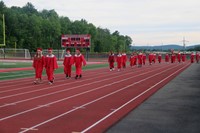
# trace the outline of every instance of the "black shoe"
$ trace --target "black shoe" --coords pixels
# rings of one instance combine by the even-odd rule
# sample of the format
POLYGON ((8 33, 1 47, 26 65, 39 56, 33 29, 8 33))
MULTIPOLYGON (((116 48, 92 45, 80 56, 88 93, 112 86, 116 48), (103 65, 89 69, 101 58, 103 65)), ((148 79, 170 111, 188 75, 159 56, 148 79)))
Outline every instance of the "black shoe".
POLYGON ((79 78, 83 77, 81 76, 83 75, 79 75, 79 78))
POLYGON ((75 79, 79 78, 78 77, 78 75, 76 75, 75 79))
POLYGON ((66 75, 66 78, 68 78, 68 75, 66 75))

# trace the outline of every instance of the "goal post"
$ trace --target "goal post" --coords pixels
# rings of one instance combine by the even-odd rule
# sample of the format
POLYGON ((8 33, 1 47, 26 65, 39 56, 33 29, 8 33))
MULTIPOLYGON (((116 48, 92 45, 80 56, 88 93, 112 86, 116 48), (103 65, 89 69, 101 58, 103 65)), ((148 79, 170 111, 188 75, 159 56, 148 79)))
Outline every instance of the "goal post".
POLYGON ((19 59, 31 59, 31 55, 28 49, 22 49, 8 48, 2 48, 4 49, 0 49, 0 58, 4 58, 19 59))
POLYGON ((0 44, 0 47, 2 47, 6 46, 5 41, 5 35, 6 37, 5 32, 5 18, 3 13, 2 27, 3 35, 3 44, 0 44))

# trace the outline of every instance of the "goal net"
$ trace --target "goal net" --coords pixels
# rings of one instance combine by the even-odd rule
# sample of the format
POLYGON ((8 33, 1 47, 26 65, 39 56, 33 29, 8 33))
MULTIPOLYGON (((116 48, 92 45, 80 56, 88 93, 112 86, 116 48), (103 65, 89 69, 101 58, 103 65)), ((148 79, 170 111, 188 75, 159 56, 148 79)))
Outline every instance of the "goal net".
POLYGON ((20 59, 31 59, 31 57, 30 53, 28 49, 20 49, 8 48, 2 49, 4 48, 0 49, 0 58, 5 58, 3 57, 8 58, 10 58, 17 59, 15 58, 20 59))

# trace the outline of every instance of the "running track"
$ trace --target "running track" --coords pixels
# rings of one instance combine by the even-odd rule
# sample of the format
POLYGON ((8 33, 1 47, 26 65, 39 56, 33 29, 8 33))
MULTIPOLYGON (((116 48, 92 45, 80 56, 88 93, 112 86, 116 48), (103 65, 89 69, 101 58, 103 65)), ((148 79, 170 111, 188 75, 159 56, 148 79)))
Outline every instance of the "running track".
POLYGON ((63 74, 57 74, 55 84, 49 86, 45 80, 42 84, 36 85, 32 85, 33 78, 25 78, 14 80, 0 81, 0 133, 26 133, 24 132, 33 133, 52 133, 91 132, 91 133, 104 132, 112 125, 118 121, 158 90, 190 65, 190 63, 180 64, 161 64, 155 64, 151 66, 147 65, 141 68, 130 69, 129 67, 119 72, 115 71, 110 72, 107 68, 91 70, 83 72, 83 78, 78 80, 72 79, 65 79, 63 74))

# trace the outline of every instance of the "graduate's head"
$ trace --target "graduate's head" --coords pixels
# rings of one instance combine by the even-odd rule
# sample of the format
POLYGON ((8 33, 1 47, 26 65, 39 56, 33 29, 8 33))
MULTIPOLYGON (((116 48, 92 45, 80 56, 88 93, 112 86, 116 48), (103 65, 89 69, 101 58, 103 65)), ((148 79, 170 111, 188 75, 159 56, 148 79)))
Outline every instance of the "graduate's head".
POLYGON ((70 50, 67 49, 66 52, 68 54, 70 54, 70 50))
POLYGON ((36 54, 38 55, 42 55, 42 48, 37 48, 36 54))
POLYGON ((79 55, 80 54, 80 50, 78 49, 76 49, 76 54, 79 55))
POLYGON ((48 48, 48 54, 52 54, 52 50, 53 52, 52 48, 48 48))

